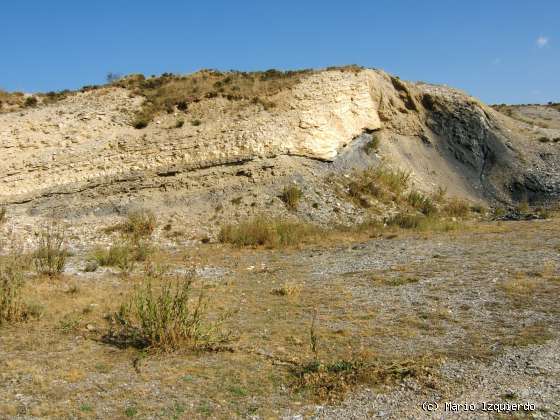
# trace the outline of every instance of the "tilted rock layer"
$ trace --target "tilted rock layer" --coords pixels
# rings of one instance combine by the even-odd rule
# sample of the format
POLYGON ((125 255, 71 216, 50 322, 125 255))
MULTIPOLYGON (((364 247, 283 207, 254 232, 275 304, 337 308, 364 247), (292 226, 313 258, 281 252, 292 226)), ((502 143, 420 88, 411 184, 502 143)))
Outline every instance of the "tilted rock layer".
MULTIPOLYGON (((271 97, 275 107, 267 109, 257 103, 233 101, 218 97, 191 104, 188 114, 201 116, 201 124, 191 124, 190 117, 181 113, 160 115, 146 129, 138 130, 130 126, 132 114, 142 106, 143 99, 122 88, 108 87, 73 95, 55 104, 0 115, 0 202, 9 203, 25 202, 51 194, 80 192, 94 185, 114 183, 132 173, 143 177, 168 175, 226 164, 287 155, 298 156, 332 162, 346 146, 362 133, 377 130, 381 140, 379 155, 387 157, 392 164, 411 170, 418 185, 429 190, 442 185, 460 194, 477 199, 538 199, 557 196, 558 190, 558 148, 555 144, 535 141, 544 134, 540 129, 507 117, 456 90, 425 84, 404 82, 381 71, 364 69, 353 71, 333 70, 310 73, 298 84, 271 97), (173 126, 179 117, 187 121, 181 128, 173 126)), ((560 133, 544 132, 552 138, 560 133)))

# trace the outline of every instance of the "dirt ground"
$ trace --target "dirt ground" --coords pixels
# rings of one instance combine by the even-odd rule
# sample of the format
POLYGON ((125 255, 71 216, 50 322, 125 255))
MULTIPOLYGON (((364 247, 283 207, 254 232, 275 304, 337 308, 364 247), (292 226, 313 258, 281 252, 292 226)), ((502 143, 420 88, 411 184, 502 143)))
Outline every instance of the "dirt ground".
MULTIPOLYGON (((417 418, 450 415, 444 409, 445 402, 467 403, 502 402, 534 404, 534 411, 512 413, 531 418, 552 418, 560 416, 560 358, 558 354, 560 310, 558 295, 560 288, 560 219, 538 221, 477 223, 458 231, 443 233, 393 232, 370 238, 347 235, 292 249, 239 249, 214 243, 160 250, 151 259, 175 272, 194 267, 209 299, 209 317, 231 310, 225 326, 232 333, 229 343, 216 351, 162 353, 115 346, 103 340, 108 328, 106 316, 117 309, 141 278, 141 266, 128 277, 106 267, 90 273, 81 272, 88 253, 77 253, 71 257, 64 274, 58 278, 28 277, 24 297, 40 316, 31 321, 0 327, 0 418, 371 418, 417 418), (297 369, 316 359, 329 366, 339 362, 368 361, 388 375, 355 382, 332 375, 332 390, 313 381, 298 382, 297 369), (434 413, 423 411, 422 402, 437 402, 440 408, 434 413)), ((476 417, 495 418, 503 413, 477 411, 476 417)), ((472 418, 473 412, 462 412, 455 415, 472 418)))

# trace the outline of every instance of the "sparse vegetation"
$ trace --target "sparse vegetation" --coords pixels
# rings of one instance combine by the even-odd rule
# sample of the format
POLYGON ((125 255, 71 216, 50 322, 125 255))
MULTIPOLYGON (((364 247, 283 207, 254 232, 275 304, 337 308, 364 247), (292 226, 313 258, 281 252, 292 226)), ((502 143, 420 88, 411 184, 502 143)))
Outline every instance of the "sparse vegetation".
MULTIPOLYGON (((258 104, 269 110, 275 106, 274 102, 270 99, 273 95, 298 83, 302 76, 311 72, 310 70, 282 72, 274 69, 261 72, 255 72, 251 73, 234 71, 224 72, 213 70, 204 70, 184 76, 165 73, 158 77, 146 78, 142 75, 131 75, 112 82, 113 85, 131 89, 135 94, 144 96, 146 100, 142 109, 137 116, 138 128, 143 128, 150 122, 157 113, 164 112, 170 113, 177 109, 183 112, 187 112, 190 104, 219 97, 232 101, 249 104, 258 104)), ((201 121, 193 119, 193 125, 198 125, 201 121)))
POLYGON ((303 192, 301 190, 298 186, 292 185, 294 186, 285 187, 280 196, 282 200, 290 210, 296 210, 298 206, 300 200, 303 196, 303 192))
POLYGON ((223 318, 211 322, 206 319, 208 304, 203 287, 194 288, 195 277, 191 274, 171 279, 164 279, 164 271, 153 269, 147 272, 142 283, 135 291, 131 298, 120 307, 119 311, 111 317, 112 324, 106 340, 115 344, 128 345, 162 351, 170 351, 182 349, 195 350, 214 349, 219 345, 227 341, 229 336, 222 328, 223 318))
POLYGON ((64 269, 67 260, 68 252, 65 246, 66 238, 66 233, 64 227, 57 222, 51 221, 42 228, 38 235, 37 245, 33 255, 33 261, 36 271, 40 274, 44 274, 50 276, 54 276, 60 274, 64 269))
POLYGON ((316 227, 301 223, 288 221, 280 219, 273 219, 260 216, 240 223, 236 225, 226 225, 222 226, 219 236, 221 242, 232 244, 236 246, 263 246, 272 248, 276 247, 297 245, 309 238, 317 234, 318 230, 316 227))

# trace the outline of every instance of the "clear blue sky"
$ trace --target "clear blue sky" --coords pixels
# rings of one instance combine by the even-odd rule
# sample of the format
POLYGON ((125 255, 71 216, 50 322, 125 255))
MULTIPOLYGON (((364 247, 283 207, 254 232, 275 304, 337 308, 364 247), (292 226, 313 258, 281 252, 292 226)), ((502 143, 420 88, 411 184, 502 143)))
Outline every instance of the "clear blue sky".
POLYGON ((0 88, 28 92, 57 90, 104 82, 107 72, 157 74, 164 72, 187 73, 203 68, 251 70, 313 68, 354 63, 369 67, 382 68, 405 79, 442 83, 461 88, 485 101, 514 103, 560 101, 560 0, 455 0, 384 0, 354 1, 306 0, 260 1, 96 0, 5 0, 0 3, 0 88))

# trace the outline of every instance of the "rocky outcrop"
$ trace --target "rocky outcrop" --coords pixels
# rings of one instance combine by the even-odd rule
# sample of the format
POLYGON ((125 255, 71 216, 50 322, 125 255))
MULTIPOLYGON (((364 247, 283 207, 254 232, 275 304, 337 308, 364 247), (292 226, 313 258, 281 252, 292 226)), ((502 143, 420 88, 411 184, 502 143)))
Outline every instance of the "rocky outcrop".
POLYGON ((517 123, 456 90, 429 85, 407 83, 378 70, 329 70, 310 74, 289 90, 282 91, 270 98, 277 106, 268 110, 258 103, 234 102, 222 97, 211 98, 192 105, 188 112, 203 116, 201 125, 187 123, 175 128, 176 118, 189 118, 180 113, 161 115, 147 129, 137 130, 130 126, 132 115, 141 105, 143 99, 122 88, 108 87, 74 95, 58 103, 15 113, 0 113, 0 201, 8 203, 22 202, 57 193, 70 194, 121 180, 154 176, 164 177, 203 168, 280 156, 298 156, 330 162, 361 133, 377 130, 384 139, 379 153, 388 157, 393 164, 412 171, 419 186, 430 189, 442 184, 469 198, 507 200, 529 194, 528 199, 555 195, 558 191, 556 159, 558 149, 533 141, 517 123))

